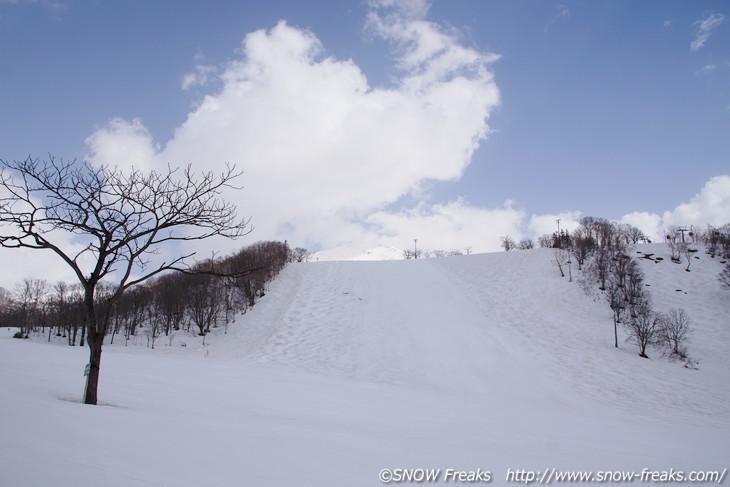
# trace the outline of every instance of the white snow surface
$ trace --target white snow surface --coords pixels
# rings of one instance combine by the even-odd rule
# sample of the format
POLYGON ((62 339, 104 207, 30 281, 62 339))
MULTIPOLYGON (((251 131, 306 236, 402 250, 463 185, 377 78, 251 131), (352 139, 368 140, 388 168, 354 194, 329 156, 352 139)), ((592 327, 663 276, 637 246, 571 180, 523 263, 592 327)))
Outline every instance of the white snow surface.
POLYGON ((309 262, 326 261, 371 261, 400 260, 404 259, 403 251, 392 246, 380 245, 370 248, 364 245, 354 242, 349 242, 338 247, 313 253, 309 257, 309 262))
POLYGON ((610 308, 598 297, 587 296, 578 284, 560 277, 548 249, 430 259, 370 262, 313 262, 288 265, 256 306, 230 326, 226 335, 221 327, 202 344, 199 337, 160 338, 153 351, 140 336, 137 346, 106 345, 102 361, 99 406, 81 405, 87 349, 46 343, 43 337, 17 341, 6 327, 0 336, 0 486, 378 486, 381 468, 430 468, 442 470, 492 471, 492 485, 505 485, 508 469, 613 471, 670 470, 722 470, 730 466, 730 295, 715 279, 723 266, 699 252, 689 272, 669 261, 664 245, 638 246, 638 250, 666 257, 662 263, 641 259, 656 310, 685 307, 695 326, 688 351, 700 363, 694 371, 652 349, 644 360, 620 329, 620 348, 615 350, 610 308))

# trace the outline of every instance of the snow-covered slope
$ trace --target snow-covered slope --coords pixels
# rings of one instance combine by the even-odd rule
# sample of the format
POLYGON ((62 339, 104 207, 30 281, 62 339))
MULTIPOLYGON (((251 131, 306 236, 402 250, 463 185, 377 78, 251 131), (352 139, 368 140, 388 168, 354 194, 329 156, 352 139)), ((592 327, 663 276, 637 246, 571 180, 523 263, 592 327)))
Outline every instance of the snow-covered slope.
POLYGON ((403 251, 391 246, 380 245, 370 248, 364 245, 353 242, 351 242, 335 248, 321 251, 311 254, 309 259, 311 262, 324 261, 376 261, 399 260, 404 259, 403 251))
MULTIPOLYGON (((386 262, 314 262, 289 265, 274 282, 267 296, 223 335, 211 336, 208 347, 159 347, 155 350, 106 347, 99 395, 109 407, 89 407, 73 402, 81 393, 86 351, 0 336, 1 411, 0 477, 15 485, 80 485, 96 475, 107 485, 268 485, 356 486, 382 485, 377 475, 384 468, 429 468, 452 469, 492 471, 492 485, 505 485, 508 469, 617 471, 725 469, 730 448, 730 293, 721 289, 715 278, 722 266, 701 254, 688 271, 668 261, 641 260, 656 310, 682 306, 692 315, 694 329, 689 354, 699 361, 699 370, 690 370, 651 351, 651 360, 642 359, 630 343, 614 349, 611 315, 607 305, 584 294, 579 285, 560 278, 549 249, 445 258, 386 262)), ((641 251, 664 255, 664 246, 640 247, 641 251)))

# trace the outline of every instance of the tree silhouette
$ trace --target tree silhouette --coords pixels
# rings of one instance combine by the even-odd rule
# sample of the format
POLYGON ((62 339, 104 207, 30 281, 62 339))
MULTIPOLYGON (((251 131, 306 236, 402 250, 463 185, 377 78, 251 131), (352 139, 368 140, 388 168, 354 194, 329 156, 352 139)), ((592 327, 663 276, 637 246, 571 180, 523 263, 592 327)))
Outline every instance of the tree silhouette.
POLYGON ((186 261, 195 253, 184 254, 154 263, 150 257, 166 245, 174 242, 200 240, 216 236, 236 238, 249 232, 248 220, 238 218, 235 205, 221 199, 219 194, 241 174, 232 165, 220 174, 208 173, 194 174, 190 166, 182 170, 169 167, 165 172, 131 170, 127 172, 112 166, 95 166, 85 162, 66 162, 50 157, 48 161, 28 157, 22 161, 0 161, 0 245, 7 248, 26 248, 52 251, 73 270, 84 291, 85 324, 90 356, 84 403, 96 404, 102 345, 112 305, 129 288, 167 270, 193 271, 186 261), (97 289, 104 279, 111 291, 97 297, 97 289))

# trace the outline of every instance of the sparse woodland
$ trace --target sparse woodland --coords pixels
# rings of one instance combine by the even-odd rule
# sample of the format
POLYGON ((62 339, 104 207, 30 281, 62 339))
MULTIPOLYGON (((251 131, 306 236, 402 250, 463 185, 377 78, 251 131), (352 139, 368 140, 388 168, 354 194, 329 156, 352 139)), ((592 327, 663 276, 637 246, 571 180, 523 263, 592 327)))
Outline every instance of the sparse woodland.
MULTIPOLYGON (((258 299, 266 293, 269 283, 287 263, 297 258, 285 243, 276 241, 264 241, 247 246, 227 257, 207 259, 194 265, 195 273, 168 272, 132 287, 113 303, 109 312, 105 340, 109 343, 128 342, 131 338, 142 336, 150 347, 154 348, 158 339, 164 339, 166 344, 171 344, 176 333, 181 332, 199 335, 202 339, 214 328, 223 328, 225 332, 229 323, 255 305, 258 299), (241 275, 238 271, 253 268, 258 270, 241 275)), ((80 285, 63 282, 50 283, 44 279, 26 278, 11 291, 3 290, 0 295, 2 325, 20 327, 17 337, 27 337, 32 333, 46 333, 50 342, 52 336, 63 337, 69 345, 85 346, 86 331, 84 325, 83 292, 80 285)), ((103 284, 96 295, 100 306, 110 290, 103 284)))
MULTIPOLYGON (((615 347, 619 347, 618 329, 621 324, 628 335, 628 341, 636 346, 640 356, 648 358, 647 352, 650 347, 656 347, 663 350, 672 358, 683 360, 689 368, 697 363, 689 357, 687 342, 691 334, 691 318, 684 309, 656 310, 652 308, 651 296, 644 283, 644 275, 636 256, 632 255, 631 245, 649 241, 638 228, 600 218, 586 217, 581 220, 579 227, 571 233, 564 230, 539 237, 538 242, 541 247, 555 248, 552 261, 564 278, 567 272, 572 276, 572 264, 582 273, 579 280, 585 291, 591 295, 596 289, 612 310, 615 347)), ((717 259, 726 266, 718 277, 719 283, 730 290, 730 223, 719 228, 709 226, 706 230, 698 230, 694 228, 672 227, 667 230, 665 239, 671 262, 683 266, 685 271, 690 272, 693 261, 702 247, 710 258, 717 259)), ((640 258, 650 260, 656 263, 663 261, 663 257, 640 253, 640 258)), ((502 237, 504 250, 516 249, 511 238, 502 237)))

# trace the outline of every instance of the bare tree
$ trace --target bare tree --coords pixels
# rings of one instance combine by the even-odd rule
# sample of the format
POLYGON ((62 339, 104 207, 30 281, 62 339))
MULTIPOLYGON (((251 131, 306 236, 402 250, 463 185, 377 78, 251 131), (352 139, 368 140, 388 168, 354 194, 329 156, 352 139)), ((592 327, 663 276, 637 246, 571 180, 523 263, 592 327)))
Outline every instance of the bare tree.
POLYGON ((500 238, 502 248, 506 251, 508 251, 512 250, 516 248, 516 244, 514 240, 509 236, 504 236, 500 238))
POLYGON ((553 253, 553 264, 560 270, 561 277, 565 277, 565 272, 564 274, 563 266, 568 264, 570 260, 570 254, 567 250, 563 249, 556 249, 553 253))
POLYGON ((632 258, 628 260, 623 290, 622 288, 625 301, 632 310, 636 306, 642 303, 646 296, 647 295, 644 289, 644 281, 645 275, 636 259, 632 258))
POLYGON ((580 232, 577 230, 573 233, 571 251, 575 257, 578 264, 578 270, 582 270, 583 265, 595 248, 595 243, 592 238, 582 236, 580 232))
POLYGON ((661 331, 660 331, 662 340, 666 343, 669 348, 672 355, 683 359, 687 359, 687 349, 685 344, 691 332, 689 315, 683 308, 673 308, 660 316, 661 331))
POLYGON ((46 280, 42 279, 26 278, 21 283, 16 286, 15 295, 15 301, 17 314, 20 320, 21 330, 20 335, 27 339, 31 330, 40 324, 41 316, 44 310, 44 301, 48 293, 48 284, 46 280))
POLYGON ((599 285, 599 290, 605 290, 607 285, 607 281, 610 274, 611 265, 614 256, 612 251, 610 249, 603 247, 599 247, 593 256, 587 268, 587 273, 590 278, 599 285))
POLYGON ((185 317, 185 310, 186 304, 185 294, 181 292, 179 275, 169 273, 160 276, 154 280, 152 287, 154 296, 153 300, 157 315, 162 321, 162 331, 168 336, 175 331, 180 329, 185 317))
POLYGON ((658 343, 660 339, 661 324, 659 315, 651 310, 650 304, 646 300, 634 308, 634 314, 627 323, 629 335, 629 340, 638 346, 640 353, 639 355, 644 358, 648 358, 646 351, 648 346, 658 343))
POLYGON ((632 225, 626 225, 623 230, 625 239, 626 238, 627 244, 637 244, 641 241, 647 241, 648 239, 646 235, 638 228, 632 225))
POLYGON ((215 325, 223 307, 223 303, 219 296, 222 289, 220 278, 206 274, 194 274, 183 277, 186 287, 185 291, 187 298, 187 304, 186 309, 191 322, 197 326, 199 331, 198 335, 204 337, 202 342, 205 342, 205 336, 210 330, 211 326, 215 325))
POLYGON ((670 250, 671 260, 676 263, 681 263, 681 255, 686 253, 688 246, 684 239, 684 231, 680 228, 672 226, 667 233, 666 238, 666 243, 670 250))
POLYGON ((719 228, 714 228, 709 226, 703 237, 704 242, 706 246, 707 252, 712 258, 719 256, 724 259, 730 258, 730 224, 726 224, 719 228))
POLYGON ((607 285, 605 291, 605 297, 613 313, 612 317, 613 319, 614 330, 615 348, 618 348, 618 324, 622 323, 622 320, 626 310, 626 302, 624 298, 624 293, 620 283, 616 276, 611 275, 607 280, 607 285))
POLYGON ((604 218, 596 218, 593 222, 594 230, 596 234, 596 239, 600 246, 603 247, 611 248, 615 242, 616 228, 611 222, 604 218))
POLYGON ((310 256, 306 248, 297 247, 292 249, 290 253, 290 262, 307 262, 310 256))
POLYGON ((697 249, 695 248, 690 247, 689 245, 685 245, 683 249, 682 249, 685 257, 687 261, 687 265, 685 269, 685 271, 690 272, 690 267, 695 253, 697 253, 697 249))
POLYGON ((533 249, 534 247, 534 242, 530 239, 524 239, 519 242, 518 247, 521 250, 526 250, 533 249))
POLYGON ((551 248, 553 243, 552 236, 548 234, 544 234, 539 237, 538 238, 538 244, 540 248, 551 248))
POLYGON ((722 272, 719 274, 718 279, 723 287, 730 289, 730 262, 728 262, 722 272))
POLYGON ((30 157, 22 161, 0 161, 3 167, 0 177, 0 245, 9 248, 27 248, 52 251, 74 271, 84 291, 85 324, 90 351, 89 368, 84 403, 96 404, 103 341, 112 304, 129 288, 163 271, 172 269, 190 271, 186 261, 193 253, 182 255, 160 262, 154 262, 149 258, 164 245, 181 241, 200 240, 215 236, 234 238, 249 233, 248 220, 238 218, 235 206, 219 198, 220 193, 240 175, 232 165, 218 175, 211 172, 195 175, 190 166, 183 170, 169 168, 165 171, 144 173, 137 170, 126 172, 111 166, 93 166, 89 163, 65 162, 51 157, 48 162, 30 157), (112 284, 113 292, 100 304, 96 298, 97 287, 104 278, 112 284))

